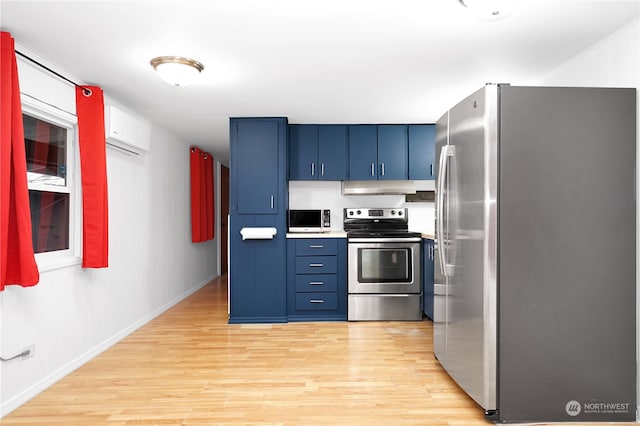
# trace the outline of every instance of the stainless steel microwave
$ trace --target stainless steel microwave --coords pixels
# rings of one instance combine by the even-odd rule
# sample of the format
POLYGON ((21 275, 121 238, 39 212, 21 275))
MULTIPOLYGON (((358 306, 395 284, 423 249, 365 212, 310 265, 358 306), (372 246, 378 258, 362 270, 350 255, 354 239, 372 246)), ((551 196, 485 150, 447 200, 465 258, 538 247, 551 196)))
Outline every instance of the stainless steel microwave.
POLYGON ((288 226, 289 232, 302 232, 313 233, 324 232, 330 228, 330 210, 326 209, 307 209, 303 210, 297 209, 290 209, 288 212, 288 226))

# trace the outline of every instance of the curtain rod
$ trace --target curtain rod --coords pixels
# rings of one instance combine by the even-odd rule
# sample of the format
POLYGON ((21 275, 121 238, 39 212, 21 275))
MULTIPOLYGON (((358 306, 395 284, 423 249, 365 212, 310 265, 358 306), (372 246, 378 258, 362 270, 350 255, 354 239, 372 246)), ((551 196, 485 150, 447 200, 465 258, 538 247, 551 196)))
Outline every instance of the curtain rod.
POLYGON ((59 73, 39 62, 17 50, 14 50, 16 54, 26 59, 40 67, 60 78, 70 83, 76 87, 82 88, 84 96, 90 96, 92 93, 92 91, 73 81, 59 73))

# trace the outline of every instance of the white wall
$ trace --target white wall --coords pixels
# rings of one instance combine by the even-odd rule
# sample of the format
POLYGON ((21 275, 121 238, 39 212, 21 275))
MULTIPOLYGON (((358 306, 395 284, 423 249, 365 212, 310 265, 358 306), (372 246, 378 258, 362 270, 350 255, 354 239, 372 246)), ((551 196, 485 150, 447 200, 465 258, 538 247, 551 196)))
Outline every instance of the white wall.
MULTIPOLYGON (((331 209, 331 231, 343 231, 343 209, 356 207, 401 208, 408 208, 409 226, 410 231, 422 232, 434 235, 434 203, 426 202, 405 202, 405 195, 353 195, 345 196, 341 194, 341 182, 329 181, 289 181, 289 209, 331 209)), ((434 186, 433 181, 416 181, 418 189, 433 190, 434 186)))
MULTIPOLYGON (((217 276, 217 240, 197 244, 191 243, 189 189, 189 145, 155 125, 152 129, 151 151, 138 157, 126 155, 114 149, 107 148, 110 243, 109 267, 105 269, 83 269, 76 263, 57 269, 41 271, 40 284, 31 288, 10 286, 0 293, 0 352, 5 356, 16 353, 26 346, 35 344, 35 355, 29 358, 0 363, 0 417, 5 415, 59 379, 95 356, 217 276)), ((75 114, 75 94, 73 87, 21 60, 19 66, 21 90, 75 114)), ((105 104, 117 104, 105 93, 105 104)))

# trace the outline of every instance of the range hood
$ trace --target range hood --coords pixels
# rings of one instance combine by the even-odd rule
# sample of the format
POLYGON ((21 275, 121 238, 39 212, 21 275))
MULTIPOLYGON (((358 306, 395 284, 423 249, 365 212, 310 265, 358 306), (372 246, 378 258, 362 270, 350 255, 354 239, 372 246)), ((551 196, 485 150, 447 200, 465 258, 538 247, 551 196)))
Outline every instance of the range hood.
POLYGON ((342 181, 342 195, 383 195, 406 194, 416 194, 416 187, 414 181, 408 180, 376 180, 358 181, 353 180, 349 181, 342 181))

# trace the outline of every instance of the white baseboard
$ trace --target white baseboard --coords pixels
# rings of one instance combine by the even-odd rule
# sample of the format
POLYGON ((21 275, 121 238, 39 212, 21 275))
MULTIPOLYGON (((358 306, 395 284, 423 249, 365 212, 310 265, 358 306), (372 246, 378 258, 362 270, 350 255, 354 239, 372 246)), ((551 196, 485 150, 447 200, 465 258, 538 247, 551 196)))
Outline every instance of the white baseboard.
POLYGON ((211 276, 167 303, 150 313, 140 320, 117 333, 101 343, 95 346, 49 375, 43 378, 15 396, 0 405, 0 418, 4 417, 64 377, 105 351, 141 327, 167 310, 188 297, 203 287, 218 276, 211 276))

